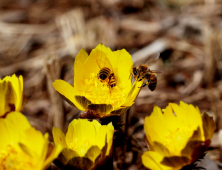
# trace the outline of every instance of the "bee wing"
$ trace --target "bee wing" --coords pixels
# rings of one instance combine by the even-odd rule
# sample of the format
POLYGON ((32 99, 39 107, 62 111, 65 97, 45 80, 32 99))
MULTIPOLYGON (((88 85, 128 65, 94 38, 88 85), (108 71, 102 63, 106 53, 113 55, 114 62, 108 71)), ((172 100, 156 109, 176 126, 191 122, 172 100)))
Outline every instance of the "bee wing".
POLYGON ((97 56, 97 57, 96 61, 98 65, 100 68, 101 70, 104 66, 105 67, 112 69, 112 66, 110 62, 107 58, 108 57, 101 56, 97 56))
POLYGON ((154 64, 154 62, 155 64, 158 59, 159 59, 160 53, 158 52, 159 53, 155 53, 149 57, 145 64, 146 65, 150 66, 154 64))

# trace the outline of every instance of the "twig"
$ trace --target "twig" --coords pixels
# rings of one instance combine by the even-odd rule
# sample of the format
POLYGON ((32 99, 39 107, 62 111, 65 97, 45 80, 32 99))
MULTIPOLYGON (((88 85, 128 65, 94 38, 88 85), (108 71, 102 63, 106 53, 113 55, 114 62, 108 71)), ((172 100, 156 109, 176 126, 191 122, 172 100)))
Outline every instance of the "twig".
POLYGON ((50 55, 47 59, 46 58, 45 65, 47 80, 47 85, 50 96, 50 99, 52 104, 51 109, 49 115, 48 122, 50 126, 52 120, 54 126, 60 128, 62 131, 64 127, 64 114, 63 105, 63 101, 61 97, 55 90, 52 85, 52 84, 55 80, 60 78, 61 68, 59 57, 55 55, 50 55))
POLYGON ((126 18, 128 19, 124 19, 120 21, 120 28, 127 30, 134 31, 142 33, 159 33, 162 28, 160 22, 151 22, 143 21, 134 19, 126 18))

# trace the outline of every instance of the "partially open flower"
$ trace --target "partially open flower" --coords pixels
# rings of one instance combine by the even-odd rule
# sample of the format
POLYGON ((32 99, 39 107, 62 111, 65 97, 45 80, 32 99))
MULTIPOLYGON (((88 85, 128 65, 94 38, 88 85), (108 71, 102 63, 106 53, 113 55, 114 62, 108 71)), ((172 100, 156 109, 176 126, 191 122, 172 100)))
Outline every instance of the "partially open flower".
POLYGON ((132 59, 129 53, 125 50, 112 51, 108 48, 101 44, 99 44, 89 55, 82 49, 76 57, 74 65, 74 87, 66 82, 62 80, 56 80, 53 84, 54 88, 72 105, 83 111, 91 110, 95 116, 100 117, 107 117, 111 115, 119 115, 126 111, 133 103, 139 92, 141 88, 143 81, 135 81, 132 86, 131 79, 131 75, 133 64, 132 59))
POLYGON ((0 117, 4 117, 8 113, 11 111, 18 111, 22 110, 25 101, 25 97, 23 97, 23 77, 21 76, 20 75, 18 79, 15 74, 12 77, 8 76, 7 75, 4 79, 0 80, 0 117))
POLYGON ((163 112, 159 107, 155 106, 153 111, 150 116, 145 118, 144 128, 147 139, 148 144, 150 151, 145 152, 142 156, 142 161, 145 166, 150 169, 161 170, 179 170, 184 166, 192 163, 196 160, 202 156, 209 146, 215 129, 215 124, 212 118, 207 113, 201 114, 198 108, 187 104, 183 102, 180 102, 180 105, 170 103, 163 112))
POLYGON ((91 122, 86 119, 74 119, 69 125, 66 135, 58 128, 53 128, 53 136, 55 145, 61 144, 63 146, 63 150, 58 159, 59 163, 54 162, 61 168, 69 168, 71 167, 79 169, 93 169, 102 164, 104 164, 109 157, 111 157, 112 152, 112 148, 114 128, 111 122, 107 125, 101 125, 98 121, 94 120, 91 122))
POLYGON ((31 127, 26 117, 19 112, 11 112, 3 119, 2 117, 0 120, 0 169, 13 170, 42 170, 47 168, 54 159, 58 156, 62 149, 59 145, 54 147, 53 145, 48 143, 48 134, 42 135, 42 133, 38 131, 31 127))

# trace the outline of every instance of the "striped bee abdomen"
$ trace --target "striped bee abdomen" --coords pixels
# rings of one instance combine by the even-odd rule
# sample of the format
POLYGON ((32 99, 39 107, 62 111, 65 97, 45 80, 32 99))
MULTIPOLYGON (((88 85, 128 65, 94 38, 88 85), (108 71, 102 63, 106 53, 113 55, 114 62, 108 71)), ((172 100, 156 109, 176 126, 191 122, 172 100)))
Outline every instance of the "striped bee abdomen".
POLYGON ((148 86, 151 91, 154 91, 157 85, 157 78, 155 74, 150 74, 150 80, 148 86))
POLYGON ((116 82, 115 78, 114 73, 111 73, 109 77, 109 83, 108 83, 111 88, 115 86, 116 86, 116 82))
POLYGON ((102 80, 107 80, 105 79, 109 78, 111 70, 109 68, 105 67, 104 67, 99 71, 98 76, 98 78, 102 80))

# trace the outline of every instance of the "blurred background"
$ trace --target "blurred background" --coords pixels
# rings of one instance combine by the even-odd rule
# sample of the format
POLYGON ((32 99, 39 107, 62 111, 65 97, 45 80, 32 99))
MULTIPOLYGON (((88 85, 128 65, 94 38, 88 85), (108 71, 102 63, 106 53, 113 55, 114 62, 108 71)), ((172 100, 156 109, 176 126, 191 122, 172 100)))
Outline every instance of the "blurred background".
POLYGON ((127 138, 124 147, 117 151, 114 158, 114 170, 127 169, 132 170, 145 169, 141 162, 141 156, 147 149, 143 141, 144 133, 143 129, 144 117, 150 115, 154 105, 164 108, 170 102, 179 103, 181 100, 199 107, 202 112, 206 111, 214 117, 217 124, 217 128, 207 157, 215 161, 218 167, 221 168, 222 153, 220 150, 221 138, 218 132, 222 127, 222 102, 221 98, 222 86, 222 0, 83 0, 79 1, 75 0, 0 0, 0 78, 14 74, 24 76, 24 92, 28 99, 28 103, 22 111, 28 118, 32 125, 43 132, 47 132, 51 135, 52 126, 60 127, 66 132, 68 124, 73 118, 78 118, 79 111, 65 102, 52 86, 52 82, 57 79, 62 79, 73 84, 73 65, 75 57, 81 48, 85 49, 88 53, 100 43, 104 44, 114 50, 125 48, 131 55, 135 66, 144 63, 150 55, 157 52, 161 52, 159 61, 149 69, 163 71, 157 75, 158 82, 156 90, 152 92, 146 86, 141 91, 134 104, 124 117, 125 130, 127 138))

